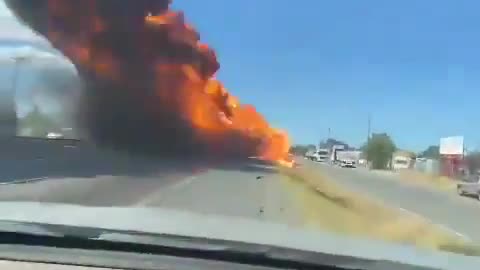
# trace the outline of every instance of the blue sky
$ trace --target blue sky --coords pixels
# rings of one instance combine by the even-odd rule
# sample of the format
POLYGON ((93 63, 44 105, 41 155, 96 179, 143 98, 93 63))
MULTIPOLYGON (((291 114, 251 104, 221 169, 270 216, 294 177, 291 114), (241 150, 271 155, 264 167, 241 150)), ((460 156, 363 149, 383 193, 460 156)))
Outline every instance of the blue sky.
POLYGON ((480 80, 480 3, 476 1, 458 1, 408 0, 404 1, 344 0, 331 1, 317 0, 288 1, 284 0, 249 0, 237 1, 209 0, 205 1, 177 1, 174 7, 185 10, 186 16, 200 30, 203 39, 217 50, 222 66, 220 76, 233 93, 253 104, 275 124, 288 129, 295 142, 316 142, 327 135, 329 126, 334 136, 359 145, 365 140, 367 130, 367 114, 372 113, 372 131, 390 133, 400 147, 420 150, 430 144, 438 143, 440 136, 465 135, 468 148, 480 148, 480 127, 477 123, 480 80))
POLYGON ((222 66, 219 76, 228 88, 244 102, 254 104, 274 125, 288 130, 295 143, 315 143, 326 137, 329 127, 333 136, 358 146, 366 139, 368 114, 372 114, 372 132, 389 132, 400 148, 421 150, 430 144, 437 144, 441 136, 464 135, 468 148, 480 148, 480 127, 477 122, 480 80, 480 2, 458 0, 454 1, 412 0, 397 1, 363 0, 338 0, 334 1, 314 0, 291 1, 281 0, 229 0, 184 1, 176 0, 173 7, 185 11, 187 20, 193 23, 200 32, 203 40, 216 49, 222 66))

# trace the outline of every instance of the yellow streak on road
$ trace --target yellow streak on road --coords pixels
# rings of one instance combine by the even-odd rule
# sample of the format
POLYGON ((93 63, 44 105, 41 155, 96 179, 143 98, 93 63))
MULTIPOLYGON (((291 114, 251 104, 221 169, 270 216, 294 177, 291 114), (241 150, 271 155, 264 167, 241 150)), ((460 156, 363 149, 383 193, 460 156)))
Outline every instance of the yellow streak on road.
POLYGON ((381 203, 352 192, 347 191, 329 180, 315 170, 279 168, 280 172, 285 175, 284 182, 285 187, 293 193, 303 212, 305 219, 305 224, 308 228, 364 238, 370 238, 400 243, 409 243, 423 248, 447 250, 467 254, 477 253, 479 251, 466 249, 466 243, 458 236, 417 216, 409 215, 395 209, 386 206, 381 203))

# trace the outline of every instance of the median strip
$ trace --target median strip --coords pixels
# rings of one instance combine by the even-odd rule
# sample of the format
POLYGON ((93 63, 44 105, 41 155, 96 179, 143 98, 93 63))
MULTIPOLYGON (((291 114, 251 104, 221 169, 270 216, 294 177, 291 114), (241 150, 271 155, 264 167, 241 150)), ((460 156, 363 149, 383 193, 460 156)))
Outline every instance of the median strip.
POLYGON ((398 172, 398 177, 401 181, 405 181, 416 184, 443 191, 450 191, 455 190, 456 186, 455 181, 447 177, 414 171, 412 170, 402 170, 398 172))
POLYGON ((384 240, 399 243, 412 244, 424 248, 435 249, 480 256, 480 249, 472 245, 463 237, 445 228, 438 226, 419 216, 410 214, 400 210, 386 206, 382 203, 347 190, 334 183, 315 169, 303 168, 299 169, 279 168, 280 172, 285 175, 284 182, 288 190, 292 191, 295 197, 300 204, 305 220, 305 226, 311 229, 326 231, 347 235, 384 240))

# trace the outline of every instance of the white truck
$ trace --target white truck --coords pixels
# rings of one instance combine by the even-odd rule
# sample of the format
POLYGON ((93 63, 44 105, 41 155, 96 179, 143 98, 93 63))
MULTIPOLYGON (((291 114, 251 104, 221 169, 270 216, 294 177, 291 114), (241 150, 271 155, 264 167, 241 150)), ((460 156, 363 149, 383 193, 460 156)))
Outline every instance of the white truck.
POLYGON ((339 153, 345 151, 345 146, 343 145, 334 145, 332 148, 330 155, 330 157, 332 164, 337 164, 342 160, 339 157, 339 153))
POLYGON ((313 161, 320 162, 324 162, 328 161, 329 156, 329 152, 328 149, 318 149, 316 150, 307 152, 305 156, 306 159, 309 159, 313 161))
POLYGON ((313 160, 314 160, 315 156, 316 150, 311 150, 307 151, 304 158, 306 159, 313 160))
POLYGON ((328 149, 319 149, 315 152, 314 156, 315 158, 314 160, 318 162, 327 162, 329 158, 329 154, 330 154, 328 149))
POLYGON ((338 162, 341 167, 351 168, 355 168, 357 165, 357 163, 360 158, 361 152, 359 151, 354 151, 346 150, 348 151, 343 150, 345 151, 337 151, 337 153, 336 157, 338 162))

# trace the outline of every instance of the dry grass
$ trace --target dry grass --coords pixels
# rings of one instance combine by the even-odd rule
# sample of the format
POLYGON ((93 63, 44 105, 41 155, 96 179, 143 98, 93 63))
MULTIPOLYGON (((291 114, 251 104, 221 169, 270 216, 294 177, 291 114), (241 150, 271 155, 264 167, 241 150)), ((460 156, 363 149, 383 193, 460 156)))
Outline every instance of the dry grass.
POLYGON ((402 180, 436 189, 444 191, 450 191, 456 188, 455 182, 447 177, 424 173, 411 170, 402 170, 398 172, 398 177, 402 180))
POLYGON ((480 250, 469 246, 463 239, 417 216, 411 215, 385 206, 381 203, 348 191, 335 184, 313 170, 303 169, 294 169, 280 168, 281 172, 286 175, 285 184, 289 190, 293 191, 296 198, 301 204, 304 214, 306 226, 312 229, 319 229, 347 235, 378 239, 401 243, 408 243, 429 249, 446 250, 472 255, 480 255, 480 250))

